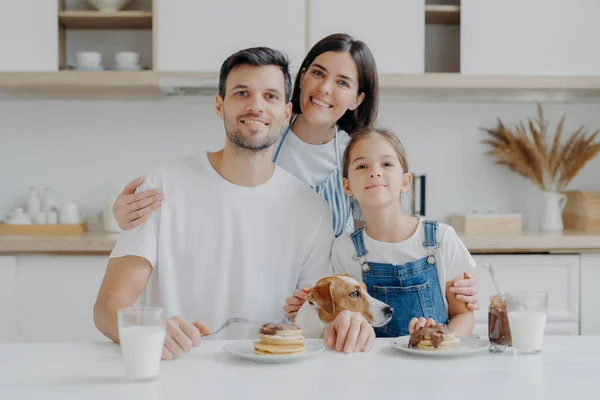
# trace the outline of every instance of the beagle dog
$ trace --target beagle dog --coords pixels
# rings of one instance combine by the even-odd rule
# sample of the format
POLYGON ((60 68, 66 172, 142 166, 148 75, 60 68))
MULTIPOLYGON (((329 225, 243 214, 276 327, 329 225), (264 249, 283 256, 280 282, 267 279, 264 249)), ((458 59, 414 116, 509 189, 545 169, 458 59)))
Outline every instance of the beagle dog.
POLYGON ((375 327, 382 327, 392 319, 393 310, 390 306, 372 297, 368 294, 365 284, 348 275, 331 275, 320 279, 309 293, 307 299, 298 311, 294 323, 302 329, 303 336, 307 338, 322 338, 325 330, 336 318, 341 311, 346 310, 361 313, 370 324, 375 327))

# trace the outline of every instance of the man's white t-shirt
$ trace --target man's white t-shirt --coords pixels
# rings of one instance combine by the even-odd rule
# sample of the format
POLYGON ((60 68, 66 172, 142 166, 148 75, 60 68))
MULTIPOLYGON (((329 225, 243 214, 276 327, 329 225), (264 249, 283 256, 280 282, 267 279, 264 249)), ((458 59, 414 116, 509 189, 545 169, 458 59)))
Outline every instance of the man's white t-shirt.
MULTIPOLYGON (((447 282, 475 268, 477 264, 452 227, 444 223, 439 223, 437 229, 437 240, 441 246, 435 251, 436 265, 444 302, 447 308, 445 288, 447 282)), ((397 243, 389 243, 378 241, 368 236, 367 231, 363 230, 364 244, 367 251, 366 259, 372 262, 402 265, 428 256, 427 249, 423 246, 424 238, 424 227, 423 220, 419 217, 419 224, 413 235, 404 241, 397 243)), ((335 273, 349 274, 362 282, 362 270, 359 262, 351 257, 356 253, 350 234, 345 234, 338 237, 334 242, 332 250, 332 262, 335 273)))
MULTIPOLYGON (((167 318, 178 315, 189 321, 203 321, 212 329, 219 327, 230 317, 244 317, 259 321, 279 322, 283 319, 285 298, 305 284, 313 284, 320 278, 331 273, 330 254, 333 237, 331 214, 325 202, 304 183, 277 166, 268 182, 256 187, 244 187, 233 184, 221 177, 212 167, 206 154, 170 161, 149 174, 138 191, 156 188, 166 195, 164 202, 142 226, 123 232, 111 254, 111 258, 131 255, 143 257, 151 263, 153 269, 146 295, 146 305, 163 307, 167 318)), ((253 332, 238 325, 226 329, 216 338, 233 338, 245 337, 253 332)))
MULTIPOLYGON (((337 167, 335 140, 331 140, 324 144, 316 145, 307 143, 301 139, 290 129, 280 150, 276 163, 287 171, 312 187, 323 184, 337 167)), ((337 138, 340 149, 340 166, 343 162, 343 154, 351 137, 344 130, 338 130, 337 134, 337 138)), ((362 220, 363 216, 357 203, 351 200, 352 211, 352 215, 355 220, 362 220)), ((277 149, 284 135, 281 135, 275 144, 273 149, 277 149)))

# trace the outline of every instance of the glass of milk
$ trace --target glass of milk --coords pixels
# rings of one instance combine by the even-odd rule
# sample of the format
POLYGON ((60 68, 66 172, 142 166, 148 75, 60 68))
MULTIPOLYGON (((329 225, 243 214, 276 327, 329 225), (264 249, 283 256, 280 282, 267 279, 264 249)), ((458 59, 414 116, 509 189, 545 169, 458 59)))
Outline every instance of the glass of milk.
POLYGON ((506 307, 512 339, 513 352, 516 354, 538 354, 542 351, 548 304, 548 293, 540 292, 513 292, 507 294, 506 307))
POLYGON ((164 312, 161 308, 149 307, 130 307, 117 310, 118 330, 122 356, 125 366, 125 374, 128 379, 136 381, 151 381, 158 377, 161 358, 165 337, 165 319, 164 312))

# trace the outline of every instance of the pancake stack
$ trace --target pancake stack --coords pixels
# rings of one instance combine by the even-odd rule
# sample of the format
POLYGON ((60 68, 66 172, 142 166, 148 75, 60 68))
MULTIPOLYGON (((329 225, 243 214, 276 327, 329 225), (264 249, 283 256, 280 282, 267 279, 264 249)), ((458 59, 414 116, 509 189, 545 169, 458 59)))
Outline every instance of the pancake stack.
POLYGON ((445 324, 438 324, 438 325, 417 329, 410 336, 409 343, 409 347, 424 350, 438 351, 439 350, 454 350, 459 346, 460 340, 456 336, 454 332, 449 331, 445 324))
POLYGON ((305 348, 304 338, 301 334, 302 330, 294 324, 272 323, 267 323, 261 326, 258 337, 261 339, 254 343, 254 347, 255 353, 263 355, 284 355, 304 352, 305 348))

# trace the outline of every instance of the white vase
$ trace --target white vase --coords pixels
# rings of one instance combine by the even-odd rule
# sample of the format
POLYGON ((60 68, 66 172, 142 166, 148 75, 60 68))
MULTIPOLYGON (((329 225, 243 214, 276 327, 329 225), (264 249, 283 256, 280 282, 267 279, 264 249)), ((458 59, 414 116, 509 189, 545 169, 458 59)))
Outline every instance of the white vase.
POLYGON ((567 202, 567 196, 561 193, 544 191, 543 194, 540 224, 540 230, 545 231, 559 232, 563 230, 562 212, 567 202))

